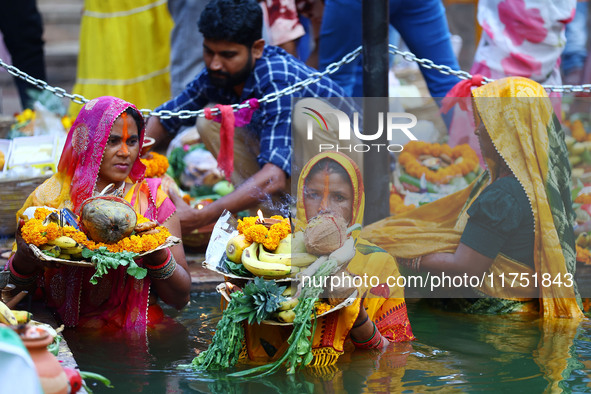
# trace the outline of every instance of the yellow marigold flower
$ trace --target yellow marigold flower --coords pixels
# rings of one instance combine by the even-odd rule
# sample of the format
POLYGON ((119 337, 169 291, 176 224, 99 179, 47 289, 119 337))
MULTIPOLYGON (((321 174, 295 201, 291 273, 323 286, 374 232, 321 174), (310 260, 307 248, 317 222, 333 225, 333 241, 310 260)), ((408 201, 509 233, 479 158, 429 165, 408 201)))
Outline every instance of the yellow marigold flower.
POLYGON ((146 167, 145 177, 150 178, 159 177, 165 174, 169 166, 169 163, 166 156, 159 154, 155 152, 151 152, 152 157, 149 159, 140 159, 141 161, 146 167))
POLYGON ((145 218, 143 215, 139 214, 137 214, 137 224, 138 224, 150 221, 150 219, 145 218))
POLYGON ((276 235, 279 239, 282 239, 286 237, 291 231, 291 226, 287 223, 283 221, 272 225, 269 230, 269 233, 272 234, 276 235))
POLYGON ((479 160, 476 154, 469 145, 464 144, 451 148, 446 144, 431 144, 421 141, 411 141, 405 145, 404 150, 399 156, 398 160, 400 165, 404 168, 405 172, 419 180, 424 173, 426 179, 430 182, 440 184, 449 183, 454 176, 463 176, 477 169, 479 160), (445 167, 441 167, 436 170, 432 170, 422 165, 418 158, 422 155, 427 154, 436 157, 440 157, 444 153, 457 162, 445 167))
POLYGON ((277 247, 280 240, 281 240, 276 233, 273 233, 269 232, 266 238, 262 242, 265 247, 266 248, 271 251, 274 251, 277 247))
POLYGON ((30 219, 21 227, 21 232, 23 239, 26 243, 33 244, 37 246, 43 245, 48 242, 45 230, 45 226, 43 226, 42 221, 38 219, 30 219))
POLYGON ((249 227, 255 225, 255 223, 258 218, 256 217, 244 217, 243 219, 239 219, 238 222, 237 229, 239 233, 244 234, 244 231, 249 227))
POLYGON ((268 231, 264 225, 260 224, 255 224, 245 229, 243 235, 244 233, 246 241, 262 243, 265 239, 267 235, 268 231))
POLYGON ((54 223, 49 223, 45 228, 46 238, 47 236, 48 240, 53 240, 60 236, 61 236, 61 229, 58 224, 54 223))
POLYGON ((37 219, 38 219, 42 221, 52 212, 52 210, 42 207, 35 209, 34 218, 37 219))

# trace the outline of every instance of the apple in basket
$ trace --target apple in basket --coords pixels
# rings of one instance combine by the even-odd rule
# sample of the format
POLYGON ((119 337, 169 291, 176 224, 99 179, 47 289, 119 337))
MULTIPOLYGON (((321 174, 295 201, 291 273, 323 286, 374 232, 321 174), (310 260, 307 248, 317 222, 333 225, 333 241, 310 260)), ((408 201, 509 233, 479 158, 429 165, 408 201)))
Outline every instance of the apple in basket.
POLYGON ((112 244, 132 234, 137 222, 137 216, 132 206, 125 200, 116 196, 104 195, 89 198, 82 203, 80 211, 81 212, 80 223, 83 232, 91 239, 96 242, 100 242, 112 244))

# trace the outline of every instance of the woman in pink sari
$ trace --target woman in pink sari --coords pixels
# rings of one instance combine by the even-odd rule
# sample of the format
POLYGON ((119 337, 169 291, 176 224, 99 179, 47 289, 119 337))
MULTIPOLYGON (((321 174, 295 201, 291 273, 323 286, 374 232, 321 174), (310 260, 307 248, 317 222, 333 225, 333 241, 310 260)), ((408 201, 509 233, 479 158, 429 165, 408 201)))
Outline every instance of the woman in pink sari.
MULTIPOLYGON (((176 207, 161 189, 159 179, 144 179, 145 168, 139 157, 144 136, 144 120, 135 106, 116 97, 100 97, 85 104, 70 130, 58 167, 58 172, 36 189, 29 197, 17 215, 18 221, 26 208, 32 206, 67 207, 78 213, 82 202, 103 190, 109 184, 115 184, 115 193, 128 201, 138 213, 167 227, 171 234, 180 237, 180 224, 174 212, 176 207)), ((17 233, 17 250, 7 265, 11 272, 11 282, 21 288, 30 287, 39 284, 49 307, 56 309, 65 326, 145 333, 147 327, 158 322, 163 316, 160 308, 156 303, 158 298, 179 310, 189 302, 191 281, 182 245, 153 252, 138 260, 138 264, 148 269, 147 277, 139 281, 126 273, 126 266, 111 270, 99 280, 98 284, 92 285, 89 281, 95 269, 76 266, 50 266, 36 258, 17 233)))

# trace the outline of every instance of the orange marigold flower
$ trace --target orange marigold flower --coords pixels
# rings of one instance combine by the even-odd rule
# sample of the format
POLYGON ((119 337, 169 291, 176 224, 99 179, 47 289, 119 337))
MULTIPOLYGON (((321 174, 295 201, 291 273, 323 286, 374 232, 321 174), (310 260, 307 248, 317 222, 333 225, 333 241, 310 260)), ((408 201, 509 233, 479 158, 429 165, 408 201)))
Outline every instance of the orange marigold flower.
POLYGON ((36 209, 34 213, 34 218, 42 221, 53 211, 49 209, 42 207, 40 207, 36 209))
POLYGON ((278 237, 278 235, 273 233, 269 232, 263 242, 264 247, 271 251, 274 251, 277 247, 281 238, 278 237))
POLYGON ((155 152, 151 152, 152 157, 148 159, 140 158, 141 161, 146 167, 145 177, 150 178, 159 177, 165 174, 169 166, 169 163, 166 156, 159 154, 155 152))
POLYGON ((265 239, 267 235, 268 231, 264 225, 260 224, 255 224, 245 229, 243 233, 247 241, 254 242, 262 243, 265 239))
POLYGON ((285 238, 291 231, 291 226, 287 222, 283 221, 272 225, 269 230, 269 233, 272 234, 276 235, 281 239, 285 238))
POLYGON ((247 228, 256 224, 257 223, 255 223, 258 218, 259 217, 244 217, 243 219, 239 219, 238 222, 237 229, 239 233, 244 234, 244 232, 247 228))
POLYGON ((400 165, 404 168, 405 172, 419 180, 424 173, 426 179, 430 182, 440 184, 449 183, 454 176, 462 176, 477 170, 479 161, 476 154, 469 145, 464 144, 451 148, 446 144, 431 144, 421 141, 411 141, 405 145, 404 150, 399 156, 398 160, 400 165), (420 155, 428 154, 435 157, 445 154, 457 162, 445 167, 441 167, 436 170, 432 170, 421 164, 418 159, 420 155))

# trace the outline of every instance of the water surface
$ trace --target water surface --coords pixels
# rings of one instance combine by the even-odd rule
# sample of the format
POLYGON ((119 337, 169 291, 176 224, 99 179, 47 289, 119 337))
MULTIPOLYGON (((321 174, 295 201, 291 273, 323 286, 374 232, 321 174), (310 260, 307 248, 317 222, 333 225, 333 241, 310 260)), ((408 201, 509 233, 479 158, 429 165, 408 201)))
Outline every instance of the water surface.
POLYGON ((422 301, 408 300, 410 322, 417 340, 411 343, 393 344, 384 352, 355 351, 342 356, 335 368, 319 370, 304 369, 290 378, 281 373, 258 380, 243 381, 227 380, 224 372, 212 374, 179 370, 177 365, 190 363, 195 355, 195 349, 203 350, 207 348, 216 324, 221 316, 218 293, 192 293, 191 305, 180 313, 170 308, 164 309, 177 323, 148 337, 148 344, 136 340, 115 338, 90 338, 72 330, 66 331, 66 338, 81 370, 100 373, 110 378, 115 386, 114 391, 95 385, 91 386, 96 393, 131 392, 155 393, 196 392, 229 394, 236 393, 288 392, 301 393, 328 393, 337 392, 360 393, 395 392, 408 393, 432 391, 451 392, 542 392, 546 391, 591 392, 591 323, 587 321, 576 323, 562 320, 558 323, 549 323, 531 315, 480 316, 438 311, 422 301))

